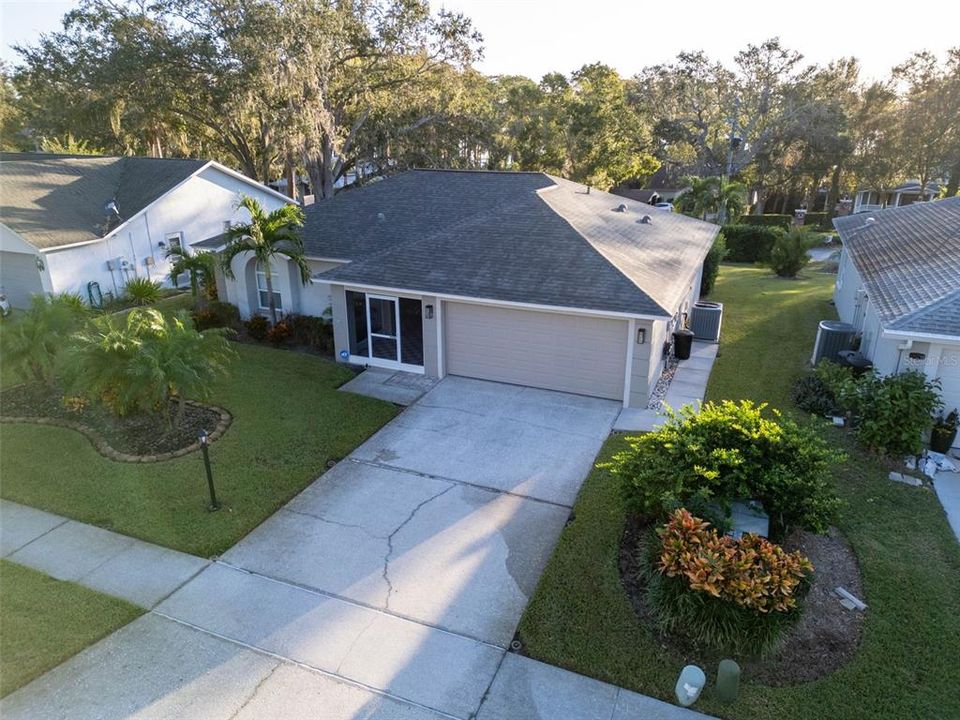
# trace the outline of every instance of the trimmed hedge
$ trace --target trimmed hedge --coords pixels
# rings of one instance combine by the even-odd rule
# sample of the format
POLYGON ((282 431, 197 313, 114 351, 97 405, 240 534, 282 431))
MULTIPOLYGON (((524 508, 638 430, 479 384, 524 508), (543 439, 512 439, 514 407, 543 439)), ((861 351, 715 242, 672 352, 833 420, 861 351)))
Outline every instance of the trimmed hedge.
POLYGON ((767 227, 779 227, 785 230, 789 228, 793 221, 793 216, 786 214, 765 214, 763 215, 744 215, 739 220, 739 224, 767 227))
POLYGON ((727 250, 726 260, 730 262, 745 262, 749 263, 762 262, 769 262, 771 250, 778 239, 785 235, 785 230, 779 227, 768 227, 746 224, 725 225, 722 231, 726 242, 727 250))
POLYGON ((804 222, 804 226, 811 226, 822 227, 827 224, 827 212, 809 212, 805 215, 804 222))

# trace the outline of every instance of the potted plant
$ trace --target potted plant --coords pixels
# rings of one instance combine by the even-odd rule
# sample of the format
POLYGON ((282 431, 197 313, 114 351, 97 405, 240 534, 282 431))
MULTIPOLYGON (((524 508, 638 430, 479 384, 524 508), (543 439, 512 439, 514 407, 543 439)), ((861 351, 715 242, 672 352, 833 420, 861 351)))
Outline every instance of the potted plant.
POLYGON ((931 431, 930 446, 931 450, 941 453, 947 453, 952 446, 957 435, 958 427, 958 410, 954 409, 945 416, 941 413, 935 420, 931 431))

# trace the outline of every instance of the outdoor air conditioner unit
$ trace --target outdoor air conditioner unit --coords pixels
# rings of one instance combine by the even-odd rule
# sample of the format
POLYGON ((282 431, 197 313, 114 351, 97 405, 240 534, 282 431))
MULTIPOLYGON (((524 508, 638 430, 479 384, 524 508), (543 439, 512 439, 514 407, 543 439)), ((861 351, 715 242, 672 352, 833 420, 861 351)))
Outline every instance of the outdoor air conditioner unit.
POLYGON ((839 353, 850 349, 856 332, 854 326, 844 322, 824 320, 819 323, 814 350, 811 359, 811 364, 815 366, 824 358, 835 362, 839 362, 839 353))
POLYGON ((699 301, 694 304, 690 317, 690 328, 694 333, 696 339, 715 343, 719 342, 722 319, 723 307, 722 303, 699 301))

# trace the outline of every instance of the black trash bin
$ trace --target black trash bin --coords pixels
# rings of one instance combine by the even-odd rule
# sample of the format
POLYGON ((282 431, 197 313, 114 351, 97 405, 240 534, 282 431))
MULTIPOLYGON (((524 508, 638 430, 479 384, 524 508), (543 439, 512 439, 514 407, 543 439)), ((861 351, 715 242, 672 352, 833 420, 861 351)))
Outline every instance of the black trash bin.
POLYGON ((844 366, 852 367, 854 376, 859 377, 873 368, 872 362, 859 352, 851 350, 837 352, 839 363, 844 366))
POLYGON ((690 358, 691 351, 695 333, 687 328, 677 329, 673 334, 674 342, 674 355, 679 360, 685 360, 690 358))

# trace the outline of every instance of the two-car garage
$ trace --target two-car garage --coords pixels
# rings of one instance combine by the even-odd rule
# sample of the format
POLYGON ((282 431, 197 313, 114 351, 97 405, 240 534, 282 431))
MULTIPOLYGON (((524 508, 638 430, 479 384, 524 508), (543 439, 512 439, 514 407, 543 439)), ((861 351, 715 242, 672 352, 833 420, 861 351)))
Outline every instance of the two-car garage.
POLYGON ((619 400, 623 399, 628 336, 627 320, 580 314, 569 314, 451 301, 443 305, 443 329, 446 369, 449 374, 619 400))

